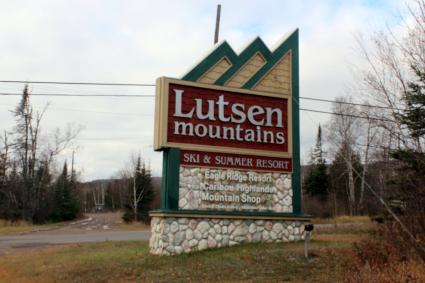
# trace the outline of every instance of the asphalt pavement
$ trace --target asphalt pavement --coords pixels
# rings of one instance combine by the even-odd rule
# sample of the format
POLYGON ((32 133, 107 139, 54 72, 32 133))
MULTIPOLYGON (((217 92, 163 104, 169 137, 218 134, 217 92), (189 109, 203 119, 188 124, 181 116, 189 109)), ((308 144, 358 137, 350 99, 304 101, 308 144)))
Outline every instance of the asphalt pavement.
POLYGON ((89 232, 78 234, 71 234, 41 233, 43 234, 34 233, 19 235, 6 235, 0 236, 0 254, 10 251, 14 249, 31 248, 50 245, 97 242, 112 241, 120 241, 149 240, 150 235, 150 231, 103 231, 101 232, 89 232))
POLYGON ((52 245, 111 241, 144 241, 149 240, 150 234, 150 229, 130 231, 121 229, 115 224, 120 223, 121 217, 121 213, 104 213, 100 214, 88 214, 86 218, 81 220, 70 223, 64 227, 54 228, 50 230, 38 231, 20 234, 8 234, 0 235, 0 255, 11 252, 52 245))

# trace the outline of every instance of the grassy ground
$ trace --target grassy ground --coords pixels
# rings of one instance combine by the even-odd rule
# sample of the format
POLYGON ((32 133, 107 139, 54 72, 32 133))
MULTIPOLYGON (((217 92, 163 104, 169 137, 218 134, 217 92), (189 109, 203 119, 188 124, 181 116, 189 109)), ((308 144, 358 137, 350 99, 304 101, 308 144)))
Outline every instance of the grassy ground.
POLYGON ((47 224, 39 225, 35 225, 24 221, 20 221, 12 223, 8 221, 2 220, 0 218, 0 235, 9 234, 15 234, 32 232, 37 231, 48 230, 58 228, 64 225, 63 223, 47 224))
POLYGON ((313 219, 313 223, 318 224, 339 224, 358 223, 370 223, 372 219, 368 216, 339 216, 335 218, 315 218, 313 219))
POLYGON ((114 226, 117 228, 121 230, 131 231, 140 230, 148 230, 150 229, 150 225, 138 222, 136 222, 131 223, 120 223, 114 226))
POLYGON ((360 240, 366 237, 369 229, 360 230, 356 227, 346 228, 339 230, 329 230, 314 235, 314 239, 311 245, 312 259, 308 262, 303 256, 303 242, 288 243, 251 244, 216 250, 210 250, 191 254, 172 257, 162 257, 149 255, 148 242, 110 242, 91 244, 83 244, 51 247, 34 251, 0 257, 0 282, 132 282, 136 281, 145 282, 221 282, 225 281, 236 282, 341 282, 343 278, 343 264, 349 254, 352 243, 360 240))

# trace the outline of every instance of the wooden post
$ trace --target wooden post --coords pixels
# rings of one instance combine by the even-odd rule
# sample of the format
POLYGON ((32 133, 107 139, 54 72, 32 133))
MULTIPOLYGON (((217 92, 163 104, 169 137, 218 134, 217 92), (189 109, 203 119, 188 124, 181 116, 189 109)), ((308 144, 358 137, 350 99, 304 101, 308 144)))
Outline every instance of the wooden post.
POLYGON ((219 4, 217 6, 217 10, 216 21, 215 30, 214 43, 215 45, 218 41, 219 37, 219 31, 220 19, 221 9, 221 5, 219 4))

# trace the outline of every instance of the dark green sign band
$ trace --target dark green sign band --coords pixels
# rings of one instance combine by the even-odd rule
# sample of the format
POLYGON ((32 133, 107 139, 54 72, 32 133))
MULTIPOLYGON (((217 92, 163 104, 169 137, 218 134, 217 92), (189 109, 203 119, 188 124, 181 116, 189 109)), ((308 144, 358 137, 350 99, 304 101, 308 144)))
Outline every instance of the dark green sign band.
POLYGON ((300 160, 300 142, 299 119, 299 46, 298 30, 296 30, 272 52, 267 47, 262 40, 258 37, 238 56, 226 41, 225 41, 181 79, 195 82, 204 74, 216 64, 225 57, 229 60, 232 65, 215 83, 217 85, 223 85, 258 52, 265 58, 266 64, 251 78, 246 82, 243 88, 250 89, 254 87, 279 61, 287 52, 291 51, 291 64, 292 68, 291 72, 292 84, 292 102, 293 168, 292 179, 293 201, 293 213, 289 214, 275 213, 267 213, 236 211, 226 211, 178 210, 179 190, 180 150, 177 148, 169 148, 163 149, 163 168, 161 200, 161 211, 172 211, 181 213, 198 214, 212 214, 258 216, 284 216, 289 217, 293 216, 306 217, 302 212, 301 201, 300 160))

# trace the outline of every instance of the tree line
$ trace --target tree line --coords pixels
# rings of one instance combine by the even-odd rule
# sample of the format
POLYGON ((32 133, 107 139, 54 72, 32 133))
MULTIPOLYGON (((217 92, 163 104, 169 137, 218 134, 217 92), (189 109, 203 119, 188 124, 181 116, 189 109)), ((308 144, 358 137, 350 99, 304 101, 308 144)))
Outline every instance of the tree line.
POLYGON ((124 221, 148 221, 148 211, 154 195, 151 172, 139 155, 128 169, 121 170, 118 177, 112 182, 108 182, 107 191, 102 187, 86 185, 78 180, 79 177, 73 166, 73 153, 71 166, 65 161, 61 164, 66 152, 82 128, 71 125, 64 131, 57 129, 52 133, 46 133, 41 130, 44 116, 48 108, 48 104, 40 111, 35 111, 30 100, 31 95, 26 85, 19 103, 11 112, 15 119, 14 128, 4 131, 0 139, 0 218, 13 222, 21 220, 39 224, 49 222, 55 222, 72 220, 81 216, 86 212, 93 212, 106 209, 124 211, 124 221))
POLYGON ((48 105, 41 111, 35 111, 30 102, 30 93, 26 85, 20 101, 12 112, 15 119, 15 125, 12 130, 4 131, 0 139, 0 218, 13 221, 22 220, 38 223, 42 223, 50 221, 58 221, 75 218, 79 215, 78 200, 76 193, 76 177, 74 171, 68 172, 66 163, 62 172, 58 177, 53 173, 58 157, 70 144, 77 135, 81 129, 70 125, 64 132, 58 129, 49 135, 42 132, 41 127, 48 105), (64 207, 73 208, 69 210, 64 207))
POLYGON ((159 208, 159 196, 160 178, 153 178, 149 166, 144 162, 140 155, 132 155, 129 160, 129 164, 117 172, 114 177, 109 179, 99 180, 79 184, 81 202, 83 206, 83 211, 88 212, 123 211, 123 221, 129 222, 136 221, 149 222, 149 210, 155 209, 159 208))
POLYGON ((312 150, 307 170, 303 182, 305 210, 309 213, 320 216, 355 215, 363 214, 380 215, 376 220, 389 222, 383 235, 393 235, 387 239, 403 254, 407 251, 414 251, 425 260, 425 249, 423 245, 425 238, 425 52, 425 1, 418 0, 407 6, 410 20, 401 21, 405 24, 397 34, 390 30, 375 32, 369 41, 359 36, 359 48, 366 66, 358 71, 355 92, 336 99, 332 106, 332 112, 336 114, 323 127, 319 126, 315 145, 312 150), (362 103, 354 103, 354 97, 361 98, 362 103))

